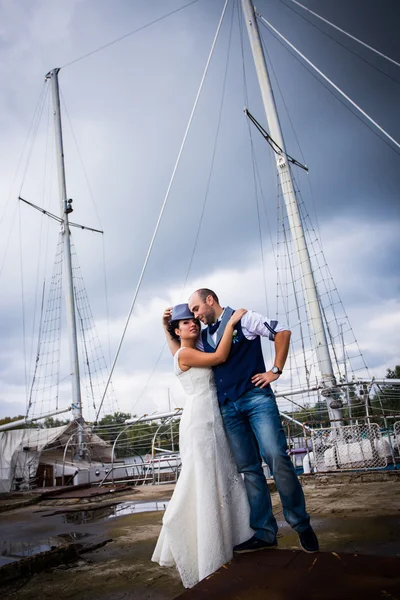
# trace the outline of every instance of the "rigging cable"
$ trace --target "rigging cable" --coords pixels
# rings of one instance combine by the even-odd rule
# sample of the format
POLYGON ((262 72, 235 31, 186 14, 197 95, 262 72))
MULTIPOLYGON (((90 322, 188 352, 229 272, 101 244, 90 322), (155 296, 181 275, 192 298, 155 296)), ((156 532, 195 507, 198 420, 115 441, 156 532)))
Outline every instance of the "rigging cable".
MULTIPOLYGON (((283 0, 279 1, 287 8, 321 33, 330 39, 363 62, 391 80, 392 81, 397 84, 400 84, 400 81, 399 81, 375 65, 347 46, 325 31, 324 30, 301 14, 292 7, 287 5, 283 0)), ((337 27, 331 23, 332 27, 337 27)), ((360 40, 356 40, 358 41, 363 44, 360 40)))
MULTIPOLYGON (((257 217, 260 246, 261 260, 263 280, 264 292, 267 314, 270 314, 269 308, 266 277, 266 270, 264 256, 264 247, 262 237, 262 233, 260 213, 260 200, 258 192, 256 173, 257 175, 257 165, 255 155, 253 139, 251 129, 246 118, 247 129, 250 142, 251 157, 252 161, 253 179, 255 193, 257 217)), ((243 33, 243 28, 242 13, 238 5, 238 22, 241 46, 242 70, 243 86, 243 90, 245 106, 248 106, 249 102, 247 80, 246 75, 244 54, 243 33)), ((261 182, 259 182, 260 195, 263 196, 263 192, 261 186, 261 182)), ((272 347, 269 345, 270 353, 270 359, 273 360, 272 353, 272 347)), ((271 244, 272 242, 272 237, 270 234, 271 244)), ((267 217, 268 227, 269 225, 268 219, 267 217)))
POLYGON ((44 102, 44 98, 47 90, 46 83, 45 81, 41 89, 39 96, 32 118, 29 128, 21 153, 12 181, 6 202, 5 203, 4 210, 2 215, 0 219, 0 226, 2 224, 8 204, 10 200, 15 182, 23 160, 24 156, 28 143, 32 138, 32 130, 36 130, 33 135, 36 136, 37 130, 36 124, 38 119, 38 115, 41 114, 42 108, 44 102))
POLYGON ((26 405, 26 411, 28 407, 28 384, 27 363, 26 340, 25 310, 24 282, 23 271, 22 248, 22 234, 21 211, 21 206, 19 203, 18 207, 19 219, 19 235, 20 257, 20 274, 21 296, 22 320, 23 347, 24 357, 24 373, 25 383, 26 405))
MULTIPOLYGON (((347 32, 334 24, 303 5, 296 0, 289 0, 311 14, 329 25, 348 37, 357 42, 376 54, 394 64, 400 68, 400 63, 399 63, 373 47, 367 44, 358 38, 347 32)), ((300 16, 300 14, 295 11, 300 16)), ((312 24, 309 20, 308 22, 312 24)))
MULTIPOLYGON (((273 74, 274 78, 276 84, 284 107, 295 138, 303 163, 306 164, 306 160, 293 122, 287 105, 275 70, 267 49, 265 39, 260 35, 261 42, 264 52, 266 58, 268 62, 269 68, 273 74)), ((311 181, 311 177, 307 177, 307 181, 310 189, 310 194, 312 202, 314 212, 314 216, 316 221, 316 226, 319 237, 321 240, 321 235, 319 222, 318 215, 316 207, 315 199, 312 188, 311 181)), ((321 246, 322 248, 322 241, 321 246)))
POLYGON ((38 336, 37 347, 35 365, 34 371, 33 373, 31 386, 30 390, 29 399, 27 407, 25 419, 28 419, 30 409, 32 405, 32 396, 37 373, 40 356, 41 344, 42 328, 44 309, 45 287, 45 279, 43 282, 42 292, 41 309, 39 327, 39 334, 38 336))
MULTIPOLYGON (((334 286, 334 291, 338 293, 325 258, 314 197, 311 185, 311 178, 306 178, 309 184, 317 225, 318 238, 317 239, 324 262, 324 267, 327 271, 327 274, 334 286)), ((273 73, 284 105, 291 125, 302 156, 304 161, 303 153, 298 139, 287 107, 273 65, 271 61, 263 37, 261 40, 265 54, 269 60, 269 65, 273 73)), ((352 333, 354 342, 357 346, 360 358, 361 358, 365 369, 369 373, 368 368, 365 362, 364 357, 359 347, 341 299, 339 296, 339 303, 343 309, 344 317, 347 322, 349 327, 348 331, 352 333)), ((321 307, 330 339, 333 352, 334 353, 338 372, 340 372, 339 363, 336 356, 334 341, 326 313, 321 300, 321 307)), ((334 301, 331 297, 329 290, 326 288, 330 300, 336 324, 338 324, 334 301)), ((302 209, 301 203, 305 206, 304 202, 297 188, 296 193, 300 199, 299 207, 300 213, 302 209)), ((306 214, 310 222, 311 227, 315 234, 315 231, 312 226, 310 216, 306 214)), ((311 74, 315 77, 311 70, 307 69, 311 74)), ((342 104, 349 110, 349 108, 343 102, 342 104)), ((323 282, 326 287, 326 282, 323 277, 323 282)), ((331 93, 331 90, 321 82, 322 83, 331 93)), ((301 219, 305 221, 304 214, 301 219)), ((296 56, 292 54, 297 60, 296 56)), ((371 129, 375 134, 377 133, 371 129)), ((350 365, 351 362, 349 357, 350 365)))
POLYGON ((118 358, 125 336, 141 285, 149 260, 159 228, 175 177, 176 172, 182 155, 197 106, 204 83, 214 51, 229 0, 225 0, 221 16, 217 28, 212 45, 200 83, 189 119, 175 164, 167 189, 154 230, 145 259, 140 275, 125 325, 123 331, 122 336, 117 349, 104 392, 96 417, 97 420, 118 358))
MULTIPOLYGON (((28 145, 28 140, 31 139, 30 147, 28 148, 25 166, 23 170, 20 188, 20 193, 24 184, 26 176, 31 159, 39 128, 46 100, 48 96, 48 87, 45 81, 42 87, 28 134, 14 177, 10 191, 9 200, 11 196, 11 190, 13 186, 22 161, 23 156, 28 145)), ((28 380, 28 365, 26 332, 25 313, 24 280, 22 252, 22 225, 21 218, 20 203, 18 203, 19 225, 20 268, 21 299, 23 340, 24 366, 25 387, 26 401, 26 412, 28 409, 29 403, 28 380)), ((9 240, 12 229, 11 227, 5 255, 7 254, 9 240)), ((4 265, 5 257, 2 266, 4 265)))
MULTIPOLYGON (((205 210, 208 198, 212 176, 214 171, 215 158, 217 148, 222 117, 222 112, 224 101, 229 62, 231 44, 233 16, 234 12, 234 4, 232 4, 231 24, 230 29, 226 61, 225 72, 223 80, 222 93, 217 123, 217 127, 214 142, 208 179, 198 226, 192 251, 181 293, 181 299, 186 286, 191 270, 204 218, 205 210)), ((133 410, 143 396, 156 370, 164 352, 167 343, 164 341, 160 352, 153 368, 143 388, 135 402, 133 404, 131 410, 133 410)))
POLYGON ((78 156, 84 176, 88 190, 90 198, 92 202, 98 221, 100 228, 103 229, 102 222, 95 202, 94 197, 89 180, 80 149, 77 138, 75 134, 66 104, 62 92, 60 88, 61 104, 65 113, 75 145, 78 156))
MULTIPOLYGON (((92 189, 82 156, 78 142, 66 104, 62 91, 60 90, 61 101, 66 115, 81 165, 89 194, 91 200, 101 229, 103 229, 101 220, 94 197, 92 189)), ((111 340, 109 316, 109 300, 108 285, 106 271, 106 260, 105 237, 103 234, 102 239, 102 253, 103 281, 105 296, 105 304, 107 327, 108 358, 109 364, 111 364, 111 340)))
POLYGON ((209 173, 204 200, 194 244, 183 288, 183 290, 186 286, 192 265, 197 246, 200 233, 203 222, 205 211, 209 193, 212 176, 214 172, 214 168, 217 146, 218 146, 219 136, 222 118, 222 112, 224 104, 228 71, 231 46, 232 31, 233 27, 234 4, 232 2, 232 8, 230 28, 228 43, 225 71, 223 80, 221 100, 219 109, 216 132, 214 142, 209 173))
MULTIPOLYGON (((258 185, 263 201, 262 205, 264 209, 272 252, 273 257, 277 274, 277 286, 283 290, 283 285, 280 279, 278 266, 278 262, 268 215, 265 199, 265 195, 262 186, 260 173, 258 167, 251 128, 247 119, 246 120, 251 147, 253 170, 253 175, 257 176, 258 185)), ((239 10, 240 28, 241 51, 242 59, 242 71, 245 106, 249 105, 245 65, 243 37, 243 29, 242 12, 239 10)), ((261 249, 263 278, 265 294, 267 312, 269 312, 268 304, 267 287, 265 271, 264 251, 262 239, 261 223, 258 203, 257 205, 257 212, 259 220, 259 232, 261 249)), ((277 168, 271 152, 268 153, 270 159, 271 171, 273 174, 277 168)), ((282 294, 283 305, 287 320, 289 316, 288 308, 282 294)), ((291 346, 292 350, 290 357, 295 356, 294 360, 298 369, 293 343, 291 339, 291 346)), ((269 344, 270 360, 273 361, 273 357, 272 346, 269 344)), ((279 191, 278 186, 275 188, 276 196, 279 197, 279 191)), ((278 317, 278 308, 277 310, 277 319, 278 317)), ((256 199, 259 199, 258 194, 256 199)))
MULTIPOLYGON (((48 88, 44 82, 39 96, 25 142, 13 178, 5 205, 3 213, 0 219, 0 227, 5 216, 8 205, 11 198, 14 186, 19 170, 20 170, 29 141, 31 141, 30 147, 27 153, 27 163, 24 169, 22 179, 20 190, 21 190, 25 179, 28 166, 36 139, 39 125, 48 88)), ((14 210, 11 226, 8 230, 8 234, 2 261, 0 268, 0 279, 4 267, 13 230, 14 223, 19 205, 16 204, 14 210)))
POLYGON ((197 0, 193 0, 186 4, 181 7, 170 12, 162 16, 119 37, 75 59, 63 65, 60 69, 65 68, 74 64, 84 59, 125 39, 165 19, 170 16, 179 12, 193 4, 199 1, 197 0))
MULTIPOLYGON (((42 249, 42 243, 43 237, 46 241, 46 249, 45 256, 47 256, 47 251, 49 231, 49 225, 47 221, 46 234, 47 235, 43 236, 43 218, 40 222, 37 266, 36 273, 36 280, 34 300, 32 329, 29 356, 29 371, 28 369, 29 377, 32 372, 33 351, 33 347, 35 336, 37 306, 39 294, 39 280, 40 260, 42 249)), ((44 169, 43 178, 42 203, 45 206, 47 175, 48 171, 47 167, 48 161, 48 151, 50 132, 50 125, 51 109, 50 102, 48 102, 48 109, 46 133, 44 169)), ((44 293, 45 287, 45 276, 44 278, 42 289, 42 294, 44 293)), ((42 299, 42 311, 43 309, 43 297, 42 299)), ((30 406, 28 402, 28 411, 30 406)))
MULTIPOLYGON (((267 26, 287 44, 291 48, 308 64, 355 108, 383 134, 387 138, 400 150, 400 143, 398 142, 370 116, 332 81, 308 59, 292 44, 270 23, 261 15, 257 12, 257 16, 265 27, 267 26)), ((383 141, 398 154, 400 153, 390 144, 380 136, 377 134, 383 141)), ((366 124, 361 118, 360 121, 366 124)))

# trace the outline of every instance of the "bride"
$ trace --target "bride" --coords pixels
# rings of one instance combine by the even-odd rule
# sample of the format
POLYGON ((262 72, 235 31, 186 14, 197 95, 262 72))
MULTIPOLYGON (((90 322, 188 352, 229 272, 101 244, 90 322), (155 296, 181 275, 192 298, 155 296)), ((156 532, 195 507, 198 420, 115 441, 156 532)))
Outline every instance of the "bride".
POLYGON ((174 370, 181 383, 186 395, 186 403, 180 423, 180 450, 182 465, 180 476, 163 518, 163 526, 151 559, 163 566, 176 566, 184 586, 188 589, 232 559, 234 546, 243 542, 254 534, 249 525, 249 507, 244 484, 233 460, 224 431, 217 398, 212 367, 224 362, 228 357, 236 324, 246 311, 242 309, 235 311, 228 323, 220 343, 215 353, 205 353, 195 349, 200 332, 200 324, 193 316, 186 303, 164 310, 163 323, 169 347, 174 357, 174 370))

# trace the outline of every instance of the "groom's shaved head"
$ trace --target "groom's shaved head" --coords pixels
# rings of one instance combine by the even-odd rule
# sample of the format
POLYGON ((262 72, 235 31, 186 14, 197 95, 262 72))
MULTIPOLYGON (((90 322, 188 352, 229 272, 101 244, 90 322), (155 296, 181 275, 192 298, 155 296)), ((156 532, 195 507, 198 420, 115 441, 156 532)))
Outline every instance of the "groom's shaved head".
POLYGON ((215 301, 219 304, 219 300, 218 297, 214 291, 210 289, 206 288, 202 288, 197 290, 191 295, 198 294, 202 302, 205 302, 208 296, 212 296, 215 301))
POLYGON ((206 288, 200 288, 191 295, 188 302, 190 310, 194 313, 195 318, 199 319, 203 323, 207 325, 216 321, 220 316, 222 312, 222 308, 220 306, 218 297, 213 290, 206 288))

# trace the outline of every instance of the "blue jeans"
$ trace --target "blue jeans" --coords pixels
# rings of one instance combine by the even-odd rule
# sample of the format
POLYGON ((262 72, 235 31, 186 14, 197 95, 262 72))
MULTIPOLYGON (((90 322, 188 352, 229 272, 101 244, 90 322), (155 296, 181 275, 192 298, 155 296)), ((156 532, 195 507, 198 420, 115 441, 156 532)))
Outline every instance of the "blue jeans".
POLYGON ((284 515, 288 523, 298 532, 302 532, 309 526, 310 518, 306 511, 304 494, 293 465, 287 452, 287 444, 274 394, 269 386, 265 389, 255 388, 247 392, 235 401, 228 400, 220 406, 226 434, 239 471, 243 474, 250 506, 250 526, 255 532, 256 537, 269 542, 275 540, 278 528, 276 520, 272 512, 271 498, 261 464, 261 456, 273 474, 282 504, 284 515))

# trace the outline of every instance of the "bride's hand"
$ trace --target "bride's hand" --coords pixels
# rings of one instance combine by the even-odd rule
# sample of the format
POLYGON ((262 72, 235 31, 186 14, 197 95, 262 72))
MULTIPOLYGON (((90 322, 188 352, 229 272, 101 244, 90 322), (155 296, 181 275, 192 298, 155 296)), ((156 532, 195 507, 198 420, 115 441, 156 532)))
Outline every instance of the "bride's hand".
POLYGON ((228 324, 232 325, 232 326, 236 325, 247 311, 246 309, 237 309, 232 315, 228 322, 228 324))
POLYGON ((162 319, 163 326, 165 329, 168 325, 171 319, 172 313, 172 307, 169 307, 164 310, 164 311, 162 319))

